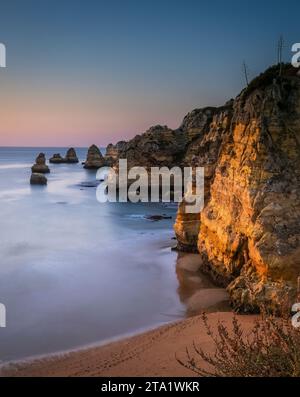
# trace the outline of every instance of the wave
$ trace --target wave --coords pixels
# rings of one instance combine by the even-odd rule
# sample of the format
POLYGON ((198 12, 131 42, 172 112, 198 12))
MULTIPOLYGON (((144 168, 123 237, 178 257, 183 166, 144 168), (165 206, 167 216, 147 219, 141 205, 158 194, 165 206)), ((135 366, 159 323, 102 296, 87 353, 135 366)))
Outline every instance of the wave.
POLYGON ((145 219, 145 214, 126 214, 125 216, 126 218, 137 219, 145 219))
POLYGON ((0 165, 0 170, 3 169, 15 169, 31 167, 31 164, 27 163, 21 163, 23 164, 17 163, 13 164, 6 164, 0 165))
POLYGON ((18 198, 18 196, 26 195, 30 193, 30 188, 28 187, 26 188, 22 188, 7 190, 0 191, 0 198, 3 199, 14 199, 18 198))

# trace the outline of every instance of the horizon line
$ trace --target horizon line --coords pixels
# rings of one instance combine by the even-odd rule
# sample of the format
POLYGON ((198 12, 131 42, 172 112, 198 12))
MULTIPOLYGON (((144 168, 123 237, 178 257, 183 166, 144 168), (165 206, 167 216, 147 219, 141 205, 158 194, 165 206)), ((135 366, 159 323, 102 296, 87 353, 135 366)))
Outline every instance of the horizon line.
MULTIPOLYGON (((3 148, 46 148, 50 149, 63 148, 70 148, 72 147, 78 149, 85 149, 90 147, 92 145, 84 146, 78 146, 72 145, 74 146, 69 145, 65 146, 45 146, 41 145, 29 146, 20 145, 22 146, 8 145, 0 145, 0 149, 3 148)), ((109 145, 104 146, 100 145, 96 145, 100 148, 105 148, 109 145)))

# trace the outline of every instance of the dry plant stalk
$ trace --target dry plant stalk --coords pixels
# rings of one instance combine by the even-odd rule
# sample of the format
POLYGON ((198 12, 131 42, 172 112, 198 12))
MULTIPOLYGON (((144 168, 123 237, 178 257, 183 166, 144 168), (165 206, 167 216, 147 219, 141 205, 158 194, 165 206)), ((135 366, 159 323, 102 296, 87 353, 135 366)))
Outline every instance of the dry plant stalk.
POLYGON ((274 316, 263 313, 261 319, 256 320, 252 330, 246 336, 241 325, 236 316, 233 317, 232 324, 232 329, 228 329, 220 320, 217 327, 216 336, 212 331, 211 326, 209 325, 207 316, 204 312, 202 317, 207 333, 211 338, 215 347, 215 353, 211 355, 204 352, 201 347, 194 342, 191 349, 186 348, 186 358, 182 360, 176 357, 177 361, 184 367, 201 376, 226 377, 300 377, 300 331, 292 326, 290 319, 283 317, 279 318, 274 316), (199 362, 202 360, 208 364, 209 369, 204 369, 199 362))

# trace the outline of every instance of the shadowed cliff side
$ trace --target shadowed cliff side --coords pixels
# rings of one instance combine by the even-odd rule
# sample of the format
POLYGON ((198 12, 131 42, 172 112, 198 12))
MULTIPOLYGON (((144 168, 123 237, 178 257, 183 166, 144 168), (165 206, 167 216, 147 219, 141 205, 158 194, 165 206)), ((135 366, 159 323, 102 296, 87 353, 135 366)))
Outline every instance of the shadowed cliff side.
MULTIPOLYGON (((210 187, 212 182, 219 157, 222 145, 228 131, 232 115, 232 105, 233 101, 229 101, 224 107, 214 108, 197 109, 188 114, 184 119, 181 127, 187 135, 193 137, 188 146, 181 165, 183 166, 204 167, 204 175, 205 179, 204 190, 204 203, 206 204, 210 197, 210 187)), ((185 213, 185 203, 184 201, 179 205, 176 222, 174 228, 177 239, 177 248, 182 251, 191 252, 198 252, 198 238, 200 226, 200 214, 185 213)))

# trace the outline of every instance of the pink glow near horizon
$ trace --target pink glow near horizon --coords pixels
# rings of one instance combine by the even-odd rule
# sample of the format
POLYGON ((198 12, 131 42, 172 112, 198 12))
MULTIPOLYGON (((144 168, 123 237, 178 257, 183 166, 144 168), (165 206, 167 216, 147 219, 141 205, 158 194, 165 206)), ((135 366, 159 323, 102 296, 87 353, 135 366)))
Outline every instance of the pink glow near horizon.
POLYGON ((115 143, 120 140, 125 140, 145 131, 151 126, 157 124, 167 124, 172 128, 178 127, 183 115, 178 112, 177 119, 172 109, 160 110, 153 106, 148 109, 142 108, 128 102, 122 104, 121 100, 108 103, 93 99, 90 103, 84 103, 73 98, 69 98, 64 95, 54 99, 52 95, 45 98, 41 98, 32 96, 26 99, 20 95, 13 95, 4 102, 0 103, 0 146, 71 146, 84 147, 94 143, 104 147, 109 143, 115 143))

